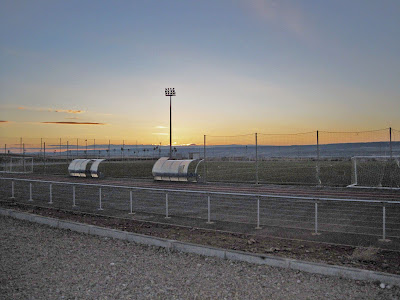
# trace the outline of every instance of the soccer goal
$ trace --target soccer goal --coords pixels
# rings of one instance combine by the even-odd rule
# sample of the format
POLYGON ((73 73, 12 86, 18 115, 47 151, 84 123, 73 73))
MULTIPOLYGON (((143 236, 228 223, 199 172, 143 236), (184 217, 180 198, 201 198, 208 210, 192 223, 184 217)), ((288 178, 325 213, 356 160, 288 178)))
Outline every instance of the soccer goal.
POLYGON ((7 156, 9 155, 1 157, 1 167, 0 172, 3 173, 32 173, 33 171, 33 157, 15 156, 7 156))
POLYGON ((350 187, 359 187, 382 188, 400 188, 400 156, 354 156, 352 159, 352 181, 350 187))

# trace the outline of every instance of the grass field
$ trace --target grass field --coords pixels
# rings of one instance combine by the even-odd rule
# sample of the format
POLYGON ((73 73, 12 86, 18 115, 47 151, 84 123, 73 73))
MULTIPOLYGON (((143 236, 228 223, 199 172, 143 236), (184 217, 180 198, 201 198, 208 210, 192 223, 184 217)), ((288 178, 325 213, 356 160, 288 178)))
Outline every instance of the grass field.
MULTIPOLYGON (((289 184, 338 186, 346 186, 354 183, 354 172, 352 168, 352 162, 350 159, 342 160, 322 160, 318 162, 311 159, 301 159, 295 160, 275 159, 277 160, 260 161, 258 164, 258 183, 289 184), (319 176, 317 176, 317 170, 319 166, 319 176)), ((256 183, 256 165, 254 161, 211 161, 206 162, 206 180, 210 182, 231 182, 256 183)), ((398 187, 400 184, 400 169, 394 161, 393 163, 374 161, 369 161, 358 164, 358 184, 368 186, 385 186, 398 187)), ((152 179, 152 170, 155 160, 137 160, 135 161, 105 161, 100 164, 99 170, 106 178, 139 178, 152 179)), ((68 175, 68 162, 53 162, 44 164, 40 163, 34 165, 34 173, 43 174, 47 174, 68 175)), ((199 167, 198 171, 200 178, 204 179, 204 167, 203 162, 199 167)))

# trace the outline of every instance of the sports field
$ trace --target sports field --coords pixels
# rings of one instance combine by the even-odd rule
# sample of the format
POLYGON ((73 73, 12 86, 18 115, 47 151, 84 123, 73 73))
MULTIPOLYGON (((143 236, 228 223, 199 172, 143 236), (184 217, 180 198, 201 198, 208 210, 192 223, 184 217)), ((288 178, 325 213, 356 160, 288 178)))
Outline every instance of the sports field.
MULTIPOLYGON (((354 167, 351 159, 327 159, 318 161, 311 159, 274 159, 258 161, 258 183, 335 186, 341 187, 351 185, 354 180, 354 167)), ((198 171, 199 181, 216 182, 249 183, 256 183, 257 177, 257 164, 253 161, 210 161, 200 163, 198 171)), ((400 187, 400 168, 395 160, 387 161, 370 160, 358 163, 358 185, 376 187, 380 186, 395 187, 400 187)), ((100 164, 100 172, 107 178, 152 179, 152 170, 155 160, 126 160, 124 161, 105 161, 100 164)), ((67 175, 68 163, 54 161, 46 164, 40 163, 34 165, 34 173, 39 174, 67 175)))

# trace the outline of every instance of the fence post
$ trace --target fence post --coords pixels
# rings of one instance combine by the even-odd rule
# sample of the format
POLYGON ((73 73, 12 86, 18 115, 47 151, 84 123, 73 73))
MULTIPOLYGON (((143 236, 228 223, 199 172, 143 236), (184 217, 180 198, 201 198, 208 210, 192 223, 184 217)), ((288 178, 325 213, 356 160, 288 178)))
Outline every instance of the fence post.
POLYGON ((358 158, 354 157, 351 159, 353 160, 354 176, 354 181, 353 185, 357 185, 358 184, 357 175, 357 159, 358 158))
POLYGON ((316 178, 319 185, 321 185, 320 174, 320 156, 319 139, 319 131, 318 129, 316 133, 317 145, 317 157, 316 174, 316 178))
POLYGON ((43 161, 44 169, 44 173, 46 173, 46 142, 44 142, 43 145, 43 161))
POLYGON ((14 189, 15 189, 14 185, 14 183, 15 185, 14 180, 12 180, 11 195, 11 199, 15 199, 14 189))
POLYGON ((255 157, 256 163, 256 184, 259 184, 259 180, 258 167, 259 167, 258 164, 258 140, 257 133, 255 133, 255 138, 256 154, 256 159, 255 157))
POLYGON ((25 159, 25 145, 23 142, 23 172, 26 172, 25 159))
POLYGON ((99 206, 98 210, 103 210, 102 205, 102 195, 101 186, 99 189, 99 206))
POLYGON ((314 204, 315 208, 315 226, 314 233, 311 235, 320 235, 320 233, 318 233, 318 203, 316 200, 314 204))
POLYGON ((389 131, 389 135, 390 141, 389 139, 390 153, 390 158, 392 159, 393 156, 392 151, 392 129, 390 126, 389 131))
POLYGON ((206 156, 206 135, 204 135, 204 183, 208 182, 207 181, 207 168, 206 163, 207 165, 206 156))
POLYGON ((130 192, 130 213, 128 214, 134 214, 133 211, 133 194, 131 189, 130 192))
POLYGON ((28 201, 32 202, 33 201, 32 196, 32 183, 30 183, 29 186, 29 190, 30 196, 28 201))
POLYGON ((52 197, 52 184, 50 184, 49 187, 49 200, 48 204, 53 204, 52 197))
POLYGON ((386 209, 385 204, 386 203, 382 202, 382 206, 383 212, 382 210, 383 216, 382 214, 383 219, 381 220, 383 220, 382 225, 382 239, 381 239, 378 241, 385 242, 390 242, 390 240, 388 239, 386 239, 386 209))
POLYGON ((209 194, 207 198, 208 206, 208 211, 207 224, 212 224, 215 222, 211 222, 211 207, 210 198, 209 194))
POLYGON ((4 166, 4 172, 7 172, 7 163, 6 148, 6 144, 5 146, 5 151, 4 166))
POLYGON ((260 196, 258 196, 257 199, 257 225, 255 229, 261 229, 260 224, 260 196))
POLYGON ((75 198, 76 200, 75 191, 75 185, 72 186, 73 190, 73 207, 76 207, 76 201, 75 198))
POLYGON ((169 215, 168 214, 168 193, 166 193, 165 205, 166 207, 166 214, 165 219, 170 219, 169 215))

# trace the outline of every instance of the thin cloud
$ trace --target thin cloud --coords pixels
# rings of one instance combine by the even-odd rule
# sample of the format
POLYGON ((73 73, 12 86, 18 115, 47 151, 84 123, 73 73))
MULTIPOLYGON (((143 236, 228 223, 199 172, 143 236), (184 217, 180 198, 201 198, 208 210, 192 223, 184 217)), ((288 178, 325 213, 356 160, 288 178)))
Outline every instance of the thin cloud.
POLYGON ((168 135, 168 133, 151 133, 154 135, 168 135))
POLYGON ((85 112, 81 110, 69 110, 57 109, 59 110, 54 110, 54 112, 58 112, 56 113, 60 112, 72 114, 79 114, 85 112))
POLYGON ((299 8, 292 4, 280 1, 268 0, 247 0, 243 3, 255 14, 260 18, 265 21, 279 26, 283 26, 287 30, 293 33, 297 36, 301 38, 309 38, 310 33, 310 29, 306 21, 306 17, 302 11, 299 8))
POLYGON ((67 117, 64 119, 76 120, 77 119, 81 119, 77 117, 67 117))
POLYGON ((86 112, 82 110, 63 109, 42 108, 38 108, 22 106, 19 106, 18 109, 20 110, 35 111, 39 111, 44 112, 42 111, 61 113, 76 114, 80 114, 86 112))
POLYGON ((165 129, 169 127, 161 126, 157 126, 154 128, 161 129, 165 129))
POLYGON ((0 123, 8 123, 10 121, 0 120, 0 123))
POLYGON ((65 122, 61 121, 59 122, 40 122, 43 124, 53 124, 70 125, 106 125, 106 123, 90 122, 65 122))

